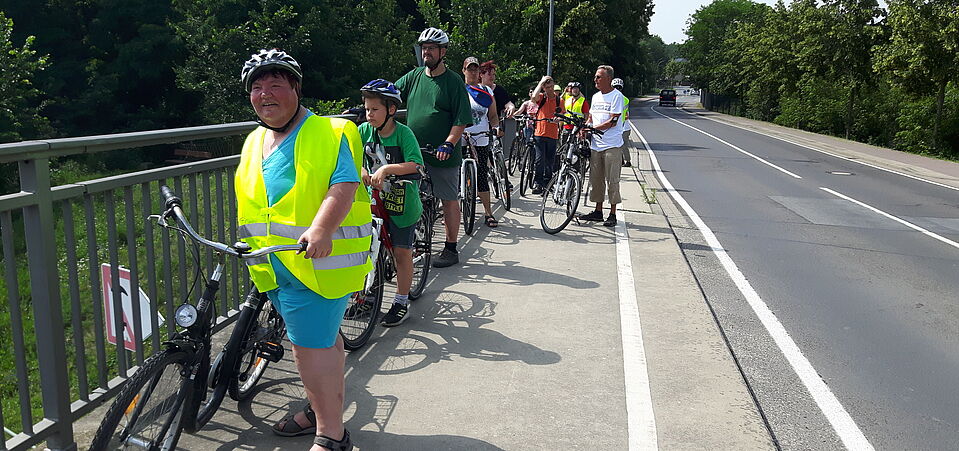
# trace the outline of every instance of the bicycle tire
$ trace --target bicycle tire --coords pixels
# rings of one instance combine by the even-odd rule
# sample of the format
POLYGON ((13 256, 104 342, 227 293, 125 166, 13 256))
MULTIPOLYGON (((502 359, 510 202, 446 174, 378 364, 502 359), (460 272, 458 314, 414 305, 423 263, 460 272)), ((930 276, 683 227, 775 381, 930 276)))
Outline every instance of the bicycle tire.
POLYGON ((339 332, 344 342, 344 347, 350 351, 358 349, 365 345, 374 331, 383 298, 385 279, 383 270, 387 256, 387 250, 381 245, 378 256, 373 260, 374 269, 366 277, 373 277, 372 283, 369 287, 355 293, 350 297, 339 332))
POLYGON ((409 299, 414 300, 420 297, 424 291, 429 272, 431 265, 433 231, 434 233, 435 212, 433 212, 434 204, 431 197, 423 200, 423 210, 419 219, 415 225, 414 233, 413 254, 413 278, 411 288, 409 294, 409 299))
POLYGON ((555 234, 563 230, 573 218, 577 209, 581 192, 581 183, 579 177, 567 169, 563 169, 549 182, 544 192, 543 201, 540 216, 541 225, 544 231, 550 234, 555 234), (564 218, 558 221, 552 221, 546 218, 558 218, 564 218), (557 193, 558 189, 562 191, 557 193))
POLYGON ((512 141, 509 154, 506 158, 507 166, 509 175, 515 176, 515 172, 520 165, 523 156, 519 154, 524 147, 525 149, 525 144, 521 142, 520 138, 516 137, 512 141))
POLYGON ((152 448, 141 444, 153 445, 162 450, 174 450, 182 432, 181 423, 184 402, 192 390, 183 390, 191 383, 181 375, 190 373, 182 369, 189 365, 190 358, 187 352, 169 349, 150 356, 127 381, 113 402, 98 429, 91 445, 90 450, 109 450, 126 449, 131 446, 130 441, 137 441, 137 449, 152 448), (167 389, 172 386, 174 390, 168 396, 160 398, 156 406, 147 407, 153 401, 158 399, 156 395, 163 395, 164 391, 156 391, 160 387, 167 389), (159 444, 154 443, 161 437, 150 438, 149 432, 144 440, 142 431, 150 431, 163 436, 159 444), (130 417, 121 429, 121 422, 126 416, 130 417), (164 383, 168 378, 173 384, 164 383), (163 420, 164 423, 157 424, 157 420, 163 420), (164 427, 165 422, 169 422, 168 426, 164 427), (141 394, 143 388, 148 389, 141 394))
POLYGON ((532 152, 527 151, 524 155, 520 171, 520 197, 526 197, 527 191, 531 188, 533 180, 533 157, 532 152))
POLYGON ((261 356, 259 350, 263 343, 275 346, 282 346, 282 341, 286 332, 285 322, 266 295, 257 291, 256 294, 261 297, 254 319, 247 327, 245 342, 239 347, 244 353, 239 356, 238 367, 234 372, 228 383, 229 394, 230 398, 238 402, 247 399, 271 362, 268 358, 261 356))
POLYGON ((494 156, 494 170, 498 173, 498 177, 502 182, 501 195, 500 199, 503 204, 506 211, 510 211, 511 207, 511 197, 512 191, 508 177, 506 165, 502 158, 502 154, 501 153, 494 156))
POLYGON ((473 170, 467 168, 465 176, 464 198, 461 207, 461 212, 465 235, 472 235, 475 225, 476 201, 477 196, 475 175, 473 170))

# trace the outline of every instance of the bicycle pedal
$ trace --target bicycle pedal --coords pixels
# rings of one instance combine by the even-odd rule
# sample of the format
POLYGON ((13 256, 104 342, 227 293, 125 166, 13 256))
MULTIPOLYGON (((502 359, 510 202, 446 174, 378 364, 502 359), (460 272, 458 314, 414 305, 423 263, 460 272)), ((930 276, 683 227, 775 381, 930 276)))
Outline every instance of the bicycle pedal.
POLYGON ((281 344, 268 342, 261 342, 257 344, 258 356, 266 359, 271 362, 275 363, 280 361, 283 358, 285 350, 281 344))

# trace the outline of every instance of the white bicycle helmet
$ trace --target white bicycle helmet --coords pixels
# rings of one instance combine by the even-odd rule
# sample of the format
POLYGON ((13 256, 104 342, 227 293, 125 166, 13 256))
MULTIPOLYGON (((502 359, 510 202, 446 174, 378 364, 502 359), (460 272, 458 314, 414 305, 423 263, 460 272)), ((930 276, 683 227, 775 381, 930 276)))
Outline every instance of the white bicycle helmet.
POLYGON ((418 44, 433 43, 443 46, 449 45, 449 37, 443 30, 433 27, 429 27, 421 33, 417 41, 418 44))
POLYGON ((622 79, 618 78, 614 78, 611 82, 611 87, 621 88, 625 85, 622 79))
POLYGON ((257 53, 252 55, 250 60, 246 61, 241 71, 241 80, 246 91, 250 92, 254 76, 262 70, 273 67, 279 69, 285 70, 293 74, 298 81, 302 82, 302 70, 298 62, 291 56, 285 52, 277 49, 262 49, 257 53))

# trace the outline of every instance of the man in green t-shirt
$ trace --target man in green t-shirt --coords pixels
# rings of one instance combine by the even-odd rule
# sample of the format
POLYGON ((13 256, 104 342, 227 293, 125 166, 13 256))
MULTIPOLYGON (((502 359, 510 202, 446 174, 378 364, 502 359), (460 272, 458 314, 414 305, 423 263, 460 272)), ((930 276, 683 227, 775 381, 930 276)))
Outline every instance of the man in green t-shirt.
MULTIPOLYGON (((416 223, 422 212, 418 183, 395 183, 387 187, 383 184, 389 175, 415 174, 423 165, 423 158, 416 138, 410 128, 394 120, 394 116, 402 101, 399 91, 389 81, 378 79, 370 82, 361 88, 367 122, 360 125, 359 132, 365 145, 372 144, 374 152, 385 161, 377 161, 369 167, 375 171, 370 175, 364 163, 362 178, 365 184, 379 190, 379 198, 389 216, 387 227, 392 244, 396 273, 397 289, 393 304, 381 323, 386 326, 400 325, 407 317, 410 291, 413 273, 413 248, 416 223)), ((348 311, 347 315, 357 313, 348 311)), ((362 306, 371 306, 367 302, 362 306)))
POLYGON ((424 160, 432 183, 434 195, 442 200, 446 235, 444 250, 433 261, 433 267, 447 267, 459 262, 456 246, 459 228, 460 208, 458 199, 459 187, 459 170, 462 158, 459 142, 466 126, 472 125, 472 115, 470 103, 463 79, 455 73, 447 70, 444 61, 449 41, 447 34, 441 30, 431 27, 423 31, 418 40, 425 66, 414 69, 400 78, 396 84, 407 104, 407 123, 421 145, 430 145, 436 149, 436 157, 424 154, 424 160))

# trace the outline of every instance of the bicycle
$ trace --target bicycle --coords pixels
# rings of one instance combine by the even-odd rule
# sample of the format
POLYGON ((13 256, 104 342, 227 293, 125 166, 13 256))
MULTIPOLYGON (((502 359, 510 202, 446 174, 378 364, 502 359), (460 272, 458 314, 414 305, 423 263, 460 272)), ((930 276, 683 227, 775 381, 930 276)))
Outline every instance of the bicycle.
POLYGON ((471 235, 474 230, 476 209, 477 193, 477 180, 478 176, 477 157, 475 150, 468 137, 472 135, 467 132, 463 132, 464 140, 468 145, 463 147, 464 151, 460 169, 460 177, 459 194, 461 213, 465 235, 471 235))
POLYGON ((579 132, 596 133, 602 136, 603 132, 585 124, 585 120, 574 116, 557 116, 561 121, 569 123, 575 126, 571 132, 575 138, 565 143, 558 153, 562 155, 563 160, 560 168, 544 189, 540 219, 543 230, 550 234, 556 234, 565 228, 575 215, 582 189, 583 178, 587 170, 590 152, 589 140, 586 136, 580 137, 579 132))
POLYGON ((516 131, 511 144, 509 154, 506 159, 506 163, 509 175, 514 176, 516 171, 520 166, 524 152, 527 147, 527 141, 531 141, 532 137, 526 138, 526 131, 532 122, 526 122, 531 118, 525 114, 514 118, 516 121, 516 131))
MULTIPOLYGON (((389 215, 384 205, 380 190, 373 188, 371 195, 371 209, 373 224, 373 236, 371 244, 371 258, 373 268, 367 276, 364 289, 353 294, 349 300, 339 332, 344 341, 344 348, 351 351, 361 348, 367 343, 375 328, 381 309, 386 281, 392 280, 396 274, 392 241, 388 232, 389 215)), ((413 279, 408 298, 414 300, 420 297, 424 290, 430 267, 433 226, 436 219, 435 203, 429 178, 424 170, 418 173, 399 176, 390 174, 387 178, 387 184, 397 183, 402 184, 420 181, 420 195, 423 206, 423 210, 415 226, 413 249, 413 279)), ((386 164, 385 156, 368 146, 366 152, 368 158, 364 162, 378 161, 380 165, 386 164)), ((368 164, 367 171, 371 170, 375 165, 368 164)), ((389 187, 384 185, 383 190, 389 191, 389 187)))
MULTIPOLYGON (((532 137, 525 141, 525 147, 521 153, 520 160, 518 167, 520 171, 519 192, 521 197, 526 197, 527 190, 531 190, 535 179, 535 167, 536 145, 535 137, 532 137)), ((527 118, 526 120, 532 123, 552 120, 550 119, 545 119, 527 118)))
POLYGON ((511 196, 513 187, 508 178, 507 167, 503 150, 502 141, 493 133, 489 133, 490 139, 490 157, 487 162, 489 175, 488 177, 494 196, 502 202, 506 211, 510 211, 511 207, 511 196))
POLYGON ((165 212, 150 216, 159 226, 177 231, 185 241, 190 239, 199 277, 200 271, 200 245, 212 248, 217 256, 216 266, 206 282, 204 290, 195 305, 186 302, 177 308, 174 318, 181 330, 163 344, 164 349, 148 358, 124 384, 99 427, 91 446, 92 450, 127 449, 174 450, 183 430, 193 433, 205 426, 219 407, 227 392, 232 399, 239 401, 247 398, 270 362, 278 362, 285 353, 281 341, 285 333, 285 323, 265 294, 253 288, 243 304, 229 340, 212 365, 210 361, 212 328, 216 317, 214 300, 222 277, 226 256, 247 260, 267 257, 271 253, 283 251, 304 251, 307 243, 273 246, 252 251, 248 244, 239 242, 231 246, 207 240, 197 234, 181 210, 181 200, 166 186, 160 187, 165 203, 165 212))

